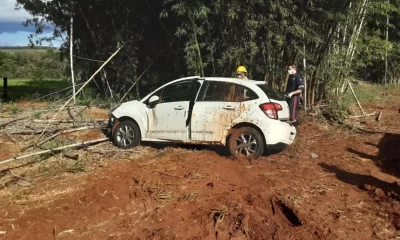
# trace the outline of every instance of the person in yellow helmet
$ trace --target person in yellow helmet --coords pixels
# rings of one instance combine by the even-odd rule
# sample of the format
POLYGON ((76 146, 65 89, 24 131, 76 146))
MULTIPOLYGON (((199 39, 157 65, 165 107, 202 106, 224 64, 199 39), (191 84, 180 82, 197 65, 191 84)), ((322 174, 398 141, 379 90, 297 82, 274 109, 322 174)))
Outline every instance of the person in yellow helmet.
POLYGON ((237 75, 237 77, 244 80, 248 80, 247 73, 247 69, 243 66, 239 66, 236 71, 237 75))

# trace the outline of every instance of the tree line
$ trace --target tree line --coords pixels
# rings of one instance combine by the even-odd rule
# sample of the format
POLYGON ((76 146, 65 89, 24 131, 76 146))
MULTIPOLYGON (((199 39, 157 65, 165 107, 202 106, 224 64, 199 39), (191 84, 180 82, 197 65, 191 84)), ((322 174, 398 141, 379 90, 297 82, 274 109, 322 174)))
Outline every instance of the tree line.
MULTIPOLYGON (((82 1, 70 0, 37 1, 33 0, 17 0, 19 5, 35 16, 24 24, 35 24, 38 33, 42 33, 48 24, 54 24, 54 37, 60 37, 65 31, 69 37, 71 15, 74 20, 74 54, 85 58, 100 61, 107 59, 118 47, 123 46, 121 53, 102 72, 95 80, 95 84, 100 94, 106 97, 110 96, 110 90, 119 93, 125 92, 140 76, 141 79, 131 97, 139 97, 163 83, 181 77, 191 75, 232 77, 237 66, 244 65, 248 68, 251 78, 257 80, 267 80, 273 87, 283 90, 287 76, 286 64, 296 62, 307 83, 307 101, 310 105, 319 100, 345 93, 347 80, 354 78, 381 84, 400 84, 400 64, 399 0, 254 0, 250 1, 240 0, 227 1, 223 0, 89 0, 82 1)), ((85 79, 99 67, 100 62, 78 59, 75 65, 79 79, 85 79)), ((69 42, 66 38, 61 50, 62 54, 68 55, 69 42)))

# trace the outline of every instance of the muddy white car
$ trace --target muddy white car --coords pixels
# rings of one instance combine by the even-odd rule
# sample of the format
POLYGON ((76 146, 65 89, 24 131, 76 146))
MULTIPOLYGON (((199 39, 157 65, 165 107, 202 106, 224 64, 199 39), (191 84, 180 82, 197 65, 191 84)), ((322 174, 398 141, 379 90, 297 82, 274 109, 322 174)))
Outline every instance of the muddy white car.
POLYGON ((115 145, 123 149, 135 147, 143 141, 154 142, 217 145, 227 146, 231 154, 236 157, 242 155, 252 158, 259 158, 266 149, 290 145, 294 141, 296 134, 296 128, 288 123, 289 115, 289 108, 283 96, 261 81, 243 80, 231 78, 199 77, 188 77, 169 82, 139 101, 130 101, 111 109, 109 115, 110 119, 109 129, 110 137, 115 145))

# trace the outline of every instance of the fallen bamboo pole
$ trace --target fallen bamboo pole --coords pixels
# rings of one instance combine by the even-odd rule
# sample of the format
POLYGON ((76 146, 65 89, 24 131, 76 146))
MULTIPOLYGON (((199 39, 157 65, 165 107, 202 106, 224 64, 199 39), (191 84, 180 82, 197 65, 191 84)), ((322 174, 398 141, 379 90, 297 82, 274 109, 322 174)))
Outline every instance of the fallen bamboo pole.
POLYGON ((69 129, 63 131, 59 131, 59 132, 47 138, 36 144, 33 144, 26 147, 21 150, 24 152, 28 151, 31 149, 35 147, 38 147, 62 134, 70 133, 80 131, 95 129, 98 129, 106 127, 107 126, 98 127, 92 126, 94 127, 83 127, 79 128, 69 129))
MULTIPOLYGON (((89 84, 89 83, 111 60, 115 56, 116 56, 121 49, 120 47, 114 54, 112 54, 108 60, 102 64, 102 65, 83 85, 70 99, 61 107, 53 117, 52 120, 56 120, 55 119, 60 112, 74 99, 77 94, 81 92, 86 85, 89 84)), ((50 124, 48 124, 43 131, 43 133, 46 131, 49 125, 50 124)), ((44 135, 42 134, 41 134, 40 138, 44 135)))
POLYGON ((351 116, 348 118, 352 119, 365 117, 369 116, 373 116, 377 114, 376 113, 375 111, 374 113, 361 115, 355 116, 351 116))
POLYGON ((348 84, 349 85, 354 97, 356 100, 358 104, 358 105, 360 108, 363 114, 364 116, 365 114, 365 113, 361 105, 361 104, 358 99, 352 86, 350 82, 350 81, 347 80, 348 84))
POLYGON ((85 123, 102 122, 108 122, 108 120, 106 119, 96 119, 85 121, 76 121, 69 119, 67 120, 33 120, 33 122, 38 123, 50 123, 48 124, 55 123, 85 123))
POLYGON ((70 148, 78 147, 82 147, 87 145, 91 145, 107 141, 110 139, 108 138, 104 138, 100 139, 84 142, 74 144, 61 147, 53 149, 46 150, 35 153, 30 154, 22 156, 16 157, 11 158, 6 160, 0 161, 0 165, 2 165, 10 162, 27 158, 34 156, 43 155, 41 154, 49 153, 57 151, 59 151, 70 148))
POLYGON ((5 123, 0 124, 0 128, 2 128, 12 123, 22 120, 29 118, 27 117, 23 117, 15 119, 14 119, 5 123))

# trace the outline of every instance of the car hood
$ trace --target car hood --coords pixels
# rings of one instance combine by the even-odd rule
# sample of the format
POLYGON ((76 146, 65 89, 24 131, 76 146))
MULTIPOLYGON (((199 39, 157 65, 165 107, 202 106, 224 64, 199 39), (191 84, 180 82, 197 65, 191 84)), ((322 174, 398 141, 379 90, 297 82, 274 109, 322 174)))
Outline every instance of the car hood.
POLYGON ((132 100, 134 101, 125 102, 118 106, 111 109, 110 112, 110 116, 111 114, 117 118, 119 118, 125 116, 130 116, 133 111, 138 111, 142 109, 143 105, 143 103, 137 100, 132 100))

